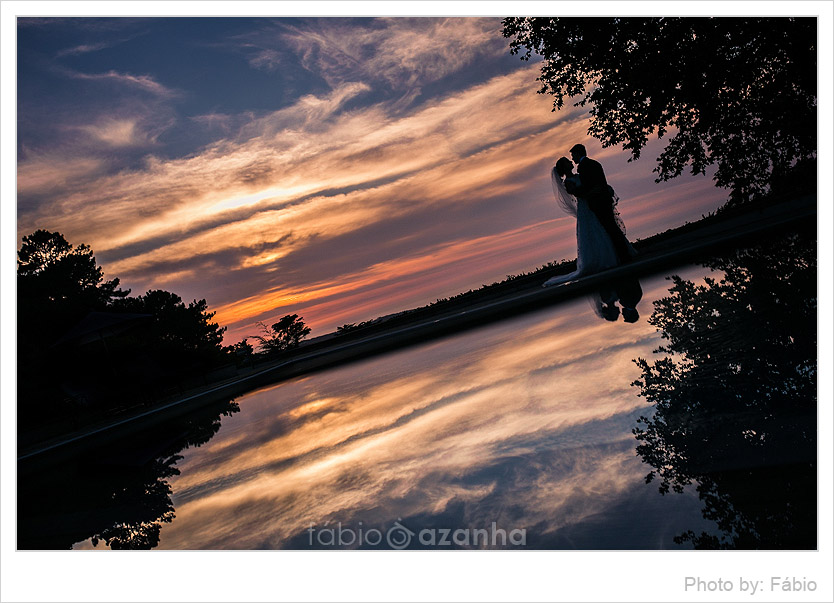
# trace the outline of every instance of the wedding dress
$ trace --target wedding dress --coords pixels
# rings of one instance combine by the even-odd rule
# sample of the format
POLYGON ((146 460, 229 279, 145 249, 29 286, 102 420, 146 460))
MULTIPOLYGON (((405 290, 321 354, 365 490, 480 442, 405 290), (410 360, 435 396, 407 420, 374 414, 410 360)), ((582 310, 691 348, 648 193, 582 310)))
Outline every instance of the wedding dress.
MULTIPOLYGON (((582 198, 578 199, 568 193, 562 180, 554 167, 551 174, 554 193, 557 202, 564 211, 576 217, 577 260, 576 270, 568 274, 556 276, 546 281, 542 286, 547 287, 575 280, 585 275, 595 273, 612 267, 618 264, 616 252, 611 239, 589 206, 586 200, 582 198)), ((572 175, 570 179, 579 184, 579 175, 572 175)))

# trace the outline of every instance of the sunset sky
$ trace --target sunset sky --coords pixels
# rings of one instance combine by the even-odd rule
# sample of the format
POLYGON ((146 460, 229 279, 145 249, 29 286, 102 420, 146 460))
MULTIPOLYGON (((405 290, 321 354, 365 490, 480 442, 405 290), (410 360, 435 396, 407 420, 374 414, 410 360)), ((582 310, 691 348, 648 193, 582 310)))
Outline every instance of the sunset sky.
POLYGON ((698 218, 721 205, 727 195, 707 177, 685 175, 669 183, 654 184, 655 159, 665 141, 653 141, 640 160, 631 164, 621 149, 604 149, 587 135, 588 112, 570 107, 553 114, 550 97, 536 94, 539 65, 510 55, 499 18, 352 18, 22 18, 18 20, 17 240, 39 228, 62 232, 72 244, 89 243, 108 279, 117 277, 135 296, 155 287, 173 291, 186 300, 206 298, 230 344, 257 331, 256 321, 270 321, 291 312, 300 314, 317 335, 354 323, 421 305, 558 260, 575 258, 575 221, 558 210, 550 190, 549 169, 574 143, 581 142, 600 160, 621 199, 620 210, 632 241, 698 218))

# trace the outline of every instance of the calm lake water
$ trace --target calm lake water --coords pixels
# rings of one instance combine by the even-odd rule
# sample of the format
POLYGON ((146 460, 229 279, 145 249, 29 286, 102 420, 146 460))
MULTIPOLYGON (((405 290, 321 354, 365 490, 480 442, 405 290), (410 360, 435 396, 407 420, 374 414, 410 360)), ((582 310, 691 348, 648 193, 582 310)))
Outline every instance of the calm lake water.
POLYGON ((74 548, 246 549, 461 548, 567 549, 816 548, 815 393, 815 267, 808 247, 793 241, 768 261, 760 250, 727 261, 718 271, 695 265, 675 270, 683 285, 659 276, 644 280, 639 322, 603 321, 585 298, 439 341, 261 389, 208 410, 169 432, 170 447, 146 464, 110 459, 92 470, 78 469, 76 479, 87 484, 87 499, 46 522, 49 526, 76 521, 76 530, 64 529, 66 541, 36 540, 38 549, 62 545, 74 548), (726 272, 733 281, 722 290, 720 279, 726 272), (655 353, 660 345, 673 350, 655 353))

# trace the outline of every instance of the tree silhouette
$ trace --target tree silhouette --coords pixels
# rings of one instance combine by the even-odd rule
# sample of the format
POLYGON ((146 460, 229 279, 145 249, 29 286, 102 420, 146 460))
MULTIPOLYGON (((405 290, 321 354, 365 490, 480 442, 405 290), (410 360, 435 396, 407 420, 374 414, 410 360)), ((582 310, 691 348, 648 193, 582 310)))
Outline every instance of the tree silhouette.
MULTIPOLYGON (((104 281, 102 269, 97 265, 91 249, 87 245, 72 246, 60 233, 38 230, 23 238, 18 254, 17 271, 17 329, 18 411, 19 427, 26 428, 44 423, 46 417, 55 417, 68 410, 61 403, 65 395, 59 387, 59 375, 79 367, 68 367, 68 358, 53 346, 66 331, 92 311, 102 311, 129 293, 118 288, 119 279, 104 281)), ((86 372, 92 372, 91 367, 85 367, 86 372)))
POLYGON ((206 300, 195 300, 186 305, 178 295, 164 290, 152 290, 139 297, 128 297, 114 304, 114 309, 134 313, 144 313, 153 315, 153 321, 147 336, 155 342, 163 354, 189 355, 198 361, 204 362, 214 358, 222 357, 222 338, 226 328, 212 322, 215 312, 209 312, 206 300))
POLYGON ((164 459, 155 459, 136 470, 124 473, 134 479, 121 479, 117 487, 112 488, 110 503, 119 511, 114 524, 106 527, 91 537, 91 543, 96 547, 101 541, 113 550, 146 550, 158 546, 162 523, 170 523, 175 516, 174 509, 171 499, 171 488, 166 479, 180 473, 174 464, 183 458, 177 454, 164 459))
POLYGON ((37 229, 33 234, 23 237, 21 247, 18 253, 17 273, 19 278, 19 286, 25 286, 41 293, 47 298, 53 300, 69 300, 82 296, 89 296, 105 305, 114 297, 122 297, 127 294, 118 290, 119 279, 104 282, 102 269, 96 265, 96 261, 89 246, 82 244, 75 247, 67 242, 60 233, 37 229))
POLYGON ((105 309, 111 302, 126 297, 130 292, 118 289, 119 279, 105 281, 90 248, 86 245, 72 246, 61 233, 39 230, 24 238, 18 254, 17 273, 19 325, 29 337, 19 337, 19 343, 38 345, 55 342, 61 335, 61 329, 80 319, 89 311, 105 309))
MULTIPOLYGON (((658 182, 678 176, 689 164, 693 173, 705 173, 705 168, 716 163, 716 186, 731 188, 730 202, 739 202, 766 191, 772 183, 783 179, 795 163, 816 158, 816 19, 806 18, 513 18, 504 19, 503 36, 511 38, 510 51, 527 61, 534 52, 542 57, 540 92, 554 95, 554 110, 562 108, 566 99, 579 96, 575 106, 591 105, 591 120, 588 133, 601 141, 604 147, 620 144, 636 159, 654 132, 660 137, 674 131, 657 164, 658 182)), ((805 176, 792 184, 815 186, 815 174, 803 172, 805 176)))
POLYGON ((251 363, 254 352, 254 347, 248 342, 248 338, 243 338, 242 340, 230 346, 227 346, 223 348, 226 353, 231 355, 235 358, 235 362, 240 366, 246 363, 251 363))
POLYGON ((89 245, 72 246, 61 233, 39 230, 22 238, 17 266, 18 324, 18 429, 33 440, 77 428, 103 412, 113 411, 122 405, 150 402, 177 384, 204 374, 228 359, 222 347, 223 328, 213 322, 205 300, 194 301, 187 305, 174 293, 157 290, 135 298, 119 288, 119 279, 105 280, 89 245))
POLYGON ((652 468, 645 481, 660 480, 660 493, 682 492, 686 485, 696 482, 706 518, 716 521, 724 536, 688 532, 676 538, 677 542, 691 541, 699 548, 816 548, 816 271, 814 231, 808 231, 767 245, 735 252, 728 257, 707 263, 710 268, 723 271, 723 278, 707 278, 703 286, 672 276, 671 295, 658 300, 649 322, 657 327, 666 343, 655 351, 666 356, 651 363, 642 358, 635 360, 643 375, 633 383, 656 409, 652 418, 642 417, 633 431, 639 443, 637 452, 652 468))
POLYGON ((284 316, 277 322, 268 327, 262 322, 258 323, 261 328, 264 335, 253 335, 252 338, 258 340, 262 352, 269 354, 281 352, 298 346, 303 339, 312 331, 297 314, 293 314, 284 316))
POLYGON ((177 453, 187 448, 208 442, 219 430, 222 417, 239 412, 240 408, 236 402, 226 400, 217 402, 179 418, 132 435, 126 435, 107 445, 34 470, 26 468, 18 487, 18 549, 68 549, 75 543, 89 538, 95 547, 101 543, 113 549, 149 549, 158 546, 162 524, 171 522, 175 516, 168 479, 180 473, 175 464, 183 457, 177 453), (155 442, 168 442, 154 454, 155 442))

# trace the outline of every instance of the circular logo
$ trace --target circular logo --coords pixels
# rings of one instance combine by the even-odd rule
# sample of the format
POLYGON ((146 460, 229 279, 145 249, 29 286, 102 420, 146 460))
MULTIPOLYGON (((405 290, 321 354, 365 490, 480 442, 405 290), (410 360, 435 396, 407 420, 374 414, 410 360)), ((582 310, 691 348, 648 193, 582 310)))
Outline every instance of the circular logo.
POLYGON ((399 550, 405 549, 409 546, 412 537, 414 533, 403 525, 398 520, 386 533, 386 539, 388 544, 392 549, 399 550))

